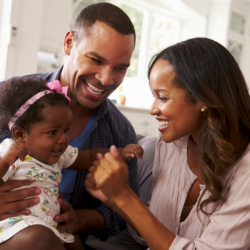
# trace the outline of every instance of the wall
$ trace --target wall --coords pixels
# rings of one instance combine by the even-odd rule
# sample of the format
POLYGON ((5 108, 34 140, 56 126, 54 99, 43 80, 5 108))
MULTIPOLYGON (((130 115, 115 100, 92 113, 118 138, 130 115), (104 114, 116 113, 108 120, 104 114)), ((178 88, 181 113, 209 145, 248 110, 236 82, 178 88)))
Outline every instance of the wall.
MULTIPOLYGON (((12 1, 6 0, 10 3, 8 4, 12 3, 9 10, 5 9, 5 14, 9 16, 5 20, 5 25, 10 26, 9 31, 10 38, 4 41, 8 41, 0 48, 6 50, 6 69, 1 75, 1 80, 9 78, 16 75, 30 74, 36 72, 37 68, 37 53, 39 46, 40 35, 41 25, 41 21, 43 6, 43 0, 13 0, 12 1)), ((7 30, 6 34, 9 32, 7 30)))

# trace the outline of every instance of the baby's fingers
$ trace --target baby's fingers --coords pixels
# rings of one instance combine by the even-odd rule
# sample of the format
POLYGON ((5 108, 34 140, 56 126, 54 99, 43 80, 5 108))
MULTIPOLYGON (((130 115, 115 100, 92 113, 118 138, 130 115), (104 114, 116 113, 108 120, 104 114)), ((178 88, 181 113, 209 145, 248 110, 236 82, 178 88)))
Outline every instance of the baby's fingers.
POLYGON ((134 152, 133 152, 136 156, 138 159, 142 159, 143 153, 144 152, 142 147, 138 145, 138 146, 135 150, 134 148, 134 152))
POLYGON ((135 156, 135 154, 133 153, 126 153, 124 156, 124 160, 127 161, 128 161, 134 158, 135 156))

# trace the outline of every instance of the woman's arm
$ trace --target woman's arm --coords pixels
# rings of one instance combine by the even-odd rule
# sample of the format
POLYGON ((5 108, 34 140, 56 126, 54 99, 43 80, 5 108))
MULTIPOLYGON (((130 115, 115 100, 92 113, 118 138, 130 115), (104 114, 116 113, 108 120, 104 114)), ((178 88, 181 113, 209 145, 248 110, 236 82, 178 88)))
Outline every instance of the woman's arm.
POLYGON ((131 189, 128 184, 128 171, 126 163, 123 161, 115 147, 111 147, 110 152, 106 154, 104 158, 100 159, 100 165, 96 169, 97 163, 90 169, 90 173, 87 177, 85 184, 91 194, 104 202, 114 210, 128 223, 137 230, 151 248, 152 249, 169 249, 176 236, 162 225, 157 219, 139 199, 135 193, 131 189), (94 189, 96 185, 99 189, 94 189))
MULTIPOLYGON (((96 159, 96 155, 99 153, 103 155, 104 155, 109 152, 109 149, 99 148, 96 148, 92 149, 79 149, 78 154, 78 155, 75 161, 69 168, 69 169, 80 170, 88 170, 89 168, 96 159)), ((128 161, 137 156, 137 158, 141 159, 143 154, 143 150, 141 146, 136 144, 130 144, 126 146, 126 147, 118 149, 118 150, 124 161, 128 161)))
MULTIPOLYGON (((123 162, 116 150, 113 147, 103 160, 99 158, 99 164, 95 163, 90 169, 90 173, 87 177, 85 184, 89 192, 94 196, 104 202, 113 209, 142 236, 152 250, 170 249, 173 250, 222 250, 226 249, 243 250, 249 249, 250 243, 250 214, 249 210, 250 206, 250 186, 249 184, 250 174, 249 166, 250 156, 248 161, 244 160, 233 176, 230 180, 230 184, 225 190, 226 192, 224 198, 225 202, 214 203, 210 204, 214 206, 213 214, 209 217, 209 221, 200 238, 197 237, 193 242, 188 239, 173 234, 159 222, 157 218, 147 209, 128 186, 128 176, 126 163, 123 162)), ((171 216, 166 212, 166 216, 171 216)))

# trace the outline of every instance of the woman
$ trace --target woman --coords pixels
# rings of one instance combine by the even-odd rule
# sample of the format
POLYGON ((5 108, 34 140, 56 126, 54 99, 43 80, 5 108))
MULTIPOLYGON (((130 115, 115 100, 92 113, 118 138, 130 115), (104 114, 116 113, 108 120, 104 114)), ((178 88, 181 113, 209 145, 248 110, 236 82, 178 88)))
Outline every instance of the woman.
POLYGON ((250 100, 245 80, 235 60, 225 48, 216 42, 205 38, 194 38, 167 48, 158 54, 151 62, 148 74, 150 83, 150 87, 155 99, 151 108, 150 112, 159 122, 159 128, 160 134, 157 142, 156 153, 153 170, 153 192, 150 204, 150 211, 144 206, 129 187, 127 167, 114 147, 103 159, 99 156, 100 163, 95 162, 86 181, 86 186, 92 194, 100 199, 122 216, 142 237, 151 249, 250 249, 250 187, 249 183, 250 175, 250 147, 249 143, 250 131, 250 100))

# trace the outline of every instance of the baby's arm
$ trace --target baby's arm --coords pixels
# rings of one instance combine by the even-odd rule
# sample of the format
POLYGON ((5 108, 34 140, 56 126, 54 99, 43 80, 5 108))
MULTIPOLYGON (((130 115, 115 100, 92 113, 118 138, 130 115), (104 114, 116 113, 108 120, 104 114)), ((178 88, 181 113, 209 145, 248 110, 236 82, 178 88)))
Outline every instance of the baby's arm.
MULTIPOLYGON (((105 155, 108 151, 109 153, 109 149, 100 148, 97 148, 93 149, 79 149, 78 155, 75 161, 69 168, 69 169, 80 170, 88 170, 88 169, 96 159, 96 155, 99 153, 103 155, 105 155)), ((118 149, 124 161, 128 161, 137 156, 137 158, 141 159, 143 154, 143 150, 140 145, 134 144, 130 144, 126 146, 126 147, 118 149)))
POLYGON ((15 162, 19 157, 22 161, 25 159, 26 155, 30 153, 28 148, 27 147, 24 143, 13 143, 9 145, 8 145, 1 155, 0 158, 0 184, 4 183, 3 182, 2 178, 6 173, 9 167, 10 166, 15 163, 15 162))

